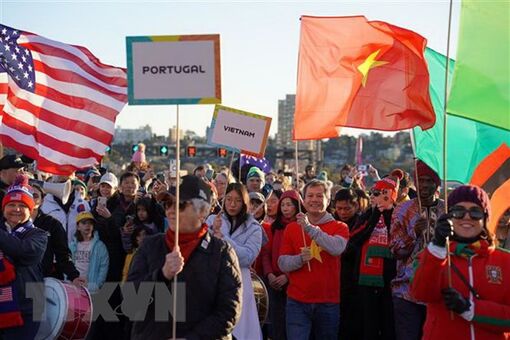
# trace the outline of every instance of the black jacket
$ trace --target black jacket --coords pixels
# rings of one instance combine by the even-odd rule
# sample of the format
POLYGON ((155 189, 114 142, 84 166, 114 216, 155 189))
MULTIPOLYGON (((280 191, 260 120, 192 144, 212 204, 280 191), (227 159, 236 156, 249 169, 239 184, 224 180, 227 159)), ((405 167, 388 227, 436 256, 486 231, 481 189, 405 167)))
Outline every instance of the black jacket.
MULTIPOLYGON (((23 234, 21 238, 7 231, 5 224, 5 220, 0 220, 0 248, 5 256, 15 265, 16 277, 14 284, 21 312, 25 315, 33 315, 33 300, 28 297, 44 296, 44 291, 34 292, 27 294, 27 283, 43 282, 41 263, 42 258, 47 245, 47 233, 39 228, 31 228, 23 234)), ((33 224, 30 220, 20 227, 19 228, 33 224)), ((42 289, 41 285, 36 289, 42 289)))
MULTIPOLYGON (((186 292, 186 322, 177 322, 177 337, 189 339, 228 339, 241 314, 241 273, 237 257, 233 248, 226 242, 211 236, 207 233, 197 247, 190 256, 182 272, 178 274, 178 282, 185 282, 186 292)), ((165 234, 158 234, 146 238, 134 257, 127 281, 133 281, 137 287, 142 281, 165 282, 171 291, 172 283, 166 280, 161 271, 168 251, 165 241, 165 234)), ((134 321, 131 340, 144 339, 152 339, 157 340, 170 338, 172 334, 172 321, 162 322, 155 322, 154 303, 150 303, 149 307, 144 321, 134 321)))
POLYGON ((109 259, 109 265, 107 278, 106 280, 110 282, 120 282, 122 278, 122 271, 126 254, 123 248, 121 238, 121 229, 124 225, 126 221, 126 215, 135 215, 135 207, 134 202, 127 203, 123 198, 122 193, 111 197, 107 202, 107 207, 111 214, 111 217, 107 219, 99 215, 95 209, 91 210, 95 217, 96 221, 96 226, 100 239, 105 245, 108 251, 109 259))
POLYGON ((71 281, 78 277, 80 275, 73 263, 71 253, 67 242, 68 240, 66 232, 60 222, 51 216, 43 213, 39 209, 39 213, 33 223, 37 227, 47 232, 48 234, 48 243, 42 262, 42 269, 44 277, 53 277, 62 280, 65 274, 67 279, 71 281))
MULTIPOLYGON (((387 227, 388 239, 390 230, 391 220, 393 209, 386 210, 381 213, 377 208, 371 208, 358 217, 356 224, 351 231, 350 237, 345 251, 342 256, 354 257, 354 269, 352 273, 353 281, 357 283, 359 276, 359 269, 361 261, 361 251, 364 243, 368 241, 379 220, 381 214, 383 215, 385 223, 387 227)), ((396 261, 392 258, 385 258, 384 261, 383 274, 385 287, 389 287, 391 282, 396 275, 396 261)))

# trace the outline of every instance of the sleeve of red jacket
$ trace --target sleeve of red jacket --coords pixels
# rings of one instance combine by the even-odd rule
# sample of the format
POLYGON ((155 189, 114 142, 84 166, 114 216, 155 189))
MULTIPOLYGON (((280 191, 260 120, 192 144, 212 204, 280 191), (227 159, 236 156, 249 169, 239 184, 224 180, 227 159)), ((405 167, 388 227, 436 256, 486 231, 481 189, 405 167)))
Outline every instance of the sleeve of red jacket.
POLYGON ((473 322, 477 323, 479 327, 485 328, 494 332, 510 332, 510 306, 501 303, 485 300, 474 300, 474 316, 472 320, 473 322))
POLYGON ((419 301, 427 303, 442 301, 441 289, 445 287, 444 282, 444 275, 447 263, 447 260, 438 257, 432 254, 427 246, 419 255, 414 264, 414 274, 411 280, 411 294, 419 301))
POLYGON ((261 252, 259 256, 261 256, 262 265, 263 269, 263 274, 266 278, 270 273, 273 273, 272 262, 272 238, 270 235, 268 243, 261 248, 261 252))

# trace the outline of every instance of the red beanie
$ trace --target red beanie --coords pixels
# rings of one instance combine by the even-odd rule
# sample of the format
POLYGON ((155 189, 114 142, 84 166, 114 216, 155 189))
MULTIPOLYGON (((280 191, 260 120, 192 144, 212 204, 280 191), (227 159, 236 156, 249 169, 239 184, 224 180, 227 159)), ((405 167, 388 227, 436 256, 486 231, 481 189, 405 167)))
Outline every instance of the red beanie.
POLYGON ((30 191, 30 188, 27 175, 19 174, 16 178, 13 184, 9 187, 7 192, 2 201, 2 211, 8 203, 13 202, 21 202, 25 204, 31 212, 34 209, 35 203, 32 195, 30 191))
POLYGON ((400 180, 402 179, 404 175, 402 170, 398 169, 397 169, 393 171, 392 171, 391 175, 385 177, 378 181, 374 184, 373 189, 380 190, 386 189, 388 190, 392 190, 391 198, 395 201, 396 201, 398 195, 399 185, 400 180))
MULTIPOLYGON (((416 172, 418 177, 423 176, 429 176, 439 188, 440 185, 440 179, 437 173, 433 170, 425 163, 422 161, 418 159, 416 163, 416 172)), ((415 184, 418 185, 418 178, 415 178, 415 184)))
POLYGON ((487 219, 489 220, 491 213, 490 199, 485 191, 481 188, 477 186, 473 185, 463 185, 458 187, 451 192, 448 197, 448 206, 452 207, 458 203, 463 202, 469 202, 474 203, 481 207, 487 215, 487 219))

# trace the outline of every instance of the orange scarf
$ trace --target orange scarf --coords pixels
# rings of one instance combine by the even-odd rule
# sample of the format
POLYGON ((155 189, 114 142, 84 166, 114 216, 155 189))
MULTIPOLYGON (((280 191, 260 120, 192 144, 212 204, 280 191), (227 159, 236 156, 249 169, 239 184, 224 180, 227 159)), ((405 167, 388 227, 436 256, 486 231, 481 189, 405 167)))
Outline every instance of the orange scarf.
MULTIPOLYGON (((197 232, 191 233, 179 233, 179 246, 182 257, 183 256, 185 264, 192 253, 198 245, 201 240, 208 230, 208 226, 204 223, 201 228, 197 232)), ((173 251, 175 243, 175 232, 169 228, 166 232, 165 241, 169 251, 173 251)))

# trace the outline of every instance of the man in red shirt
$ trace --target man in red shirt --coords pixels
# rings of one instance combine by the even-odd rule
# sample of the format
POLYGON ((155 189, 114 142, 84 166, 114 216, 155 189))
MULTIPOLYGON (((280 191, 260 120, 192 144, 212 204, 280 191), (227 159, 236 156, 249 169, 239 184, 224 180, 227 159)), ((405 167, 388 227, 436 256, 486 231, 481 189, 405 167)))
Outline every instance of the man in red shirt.
POLYGON ((287 326, 287 338, 292 339, 308 339, 313 326, 315 338, 320 339, 337 339, 339 323, 340 279, 340 255, 345 249, 349 235, 349 231, 347 225, 334 219, 332 215, 326 211, 328 203, 328 191, 326 182, 318 180, 312 180, 304 187, 304 207, 308 213, 298 213, 297 221, 288 225, 284 233, 278 265, 282 271, 288 273, 289 279, 287 306, 286 312, 287 326))

